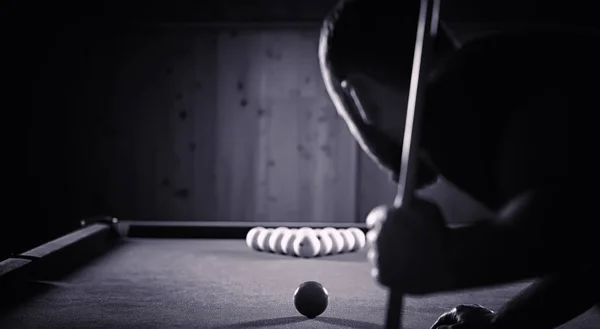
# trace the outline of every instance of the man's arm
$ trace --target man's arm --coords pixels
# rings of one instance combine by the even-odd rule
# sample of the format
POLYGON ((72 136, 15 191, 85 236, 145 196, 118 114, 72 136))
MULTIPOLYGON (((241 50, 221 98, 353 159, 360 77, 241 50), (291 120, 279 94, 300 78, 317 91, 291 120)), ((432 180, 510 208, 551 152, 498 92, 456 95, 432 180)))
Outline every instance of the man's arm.
POLYGON ((532 284, 504 305, 493 317, 490 329, 529 328, 538 328, 543 329, 555 328, 565 323, 583 313, 598 303, 599 293, 599 283, 600 273, 597 266, 579 266, 568 271, 545 276, 532 284))
POLYGON ((503 283, 536 277, 540 279, 511 300, 495 315, 492 324, 493 329, 521 327, 534 328, 554 328, 584 312, 598 302, 599 294, 599 273, 597 261, 592 254, 593 226, 582 207, 575 208, 569 201, 566 189, 558 187, 550 189, 526 193, 513 201, 499 215, 497 220, 451 230, 452 270, 455 288, 477 287, 503 283))
POLYGON ((577 265, 589 260, 592 232, 591 218, 569 208, 566 190, 559 187, 554 187, 543 190, 524 193, 509 203, 494 219, 459 228, 454 228, 449 231, 449 259, 455 287, 473 287, 499 284, 541 276, 577 265))

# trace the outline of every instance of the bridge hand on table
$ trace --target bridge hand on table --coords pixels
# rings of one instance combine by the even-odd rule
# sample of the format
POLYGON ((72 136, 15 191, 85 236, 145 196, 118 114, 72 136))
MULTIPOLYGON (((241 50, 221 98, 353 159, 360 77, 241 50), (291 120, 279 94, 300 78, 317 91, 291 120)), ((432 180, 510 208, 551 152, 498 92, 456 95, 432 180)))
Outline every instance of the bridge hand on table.
POLYGON ((448 312, 441 315, 431 328, 432 329, 485 329, 490 325, 495 313, 492 311, 479 305, 474 304, 472 305, 460 305, 448 312))

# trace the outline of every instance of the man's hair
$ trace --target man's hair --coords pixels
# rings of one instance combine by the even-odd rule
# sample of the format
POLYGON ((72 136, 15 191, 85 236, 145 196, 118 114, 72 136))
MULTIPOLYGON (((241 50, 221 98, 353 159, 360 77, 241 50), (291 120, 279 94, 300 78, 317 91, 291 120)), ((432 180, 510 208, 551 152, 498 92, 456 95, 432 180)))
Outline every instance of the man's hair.
MULTIPOLYGON (((322 61, 326 64, 329 70, 341 81, 351 74, 364 74, 391 85, 404 87, 408 86, 414 51, 419 12, 419 0, 342 0, 329 14, 325 19, 321 32, 322 61)), ((451 43, 444 32, 440 31, 440 37, 445 40, 445 48, 451 43)))

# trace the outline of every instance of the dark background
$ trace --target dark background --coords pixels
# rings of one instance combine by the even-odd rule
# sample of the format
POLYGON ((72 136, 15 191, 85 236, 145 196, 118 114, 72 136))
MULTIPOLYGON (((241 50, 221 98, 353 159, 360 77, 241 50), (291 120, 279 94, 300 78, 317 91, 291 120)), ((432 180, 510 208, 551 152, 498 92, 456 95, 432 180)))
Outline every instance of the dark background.
MULTIPOLYGON (((3 1, 0 10, 2 24, 1 55, 3 144, 2 161, 5 166, 4 215, 0 220, 0 259, 12 252, 19 252, 76 228, 80 218, 104 213, 127 219, 254 221, 335 221, 360 222, 373 205, 391 200, 395 187, 359 152, 333 111, 319 79, 315 50, 320 21, 335 1, 324 0, 218 1, 169 1, 140 4, 120 2, 49 2, 3 1), (294 113, 311 108, 304 122, 294 113)), ((442 16, 462 41, 492 31, 529 25, 559 22, 594 27, 593 10, 584 6, 535 6, 533 2, 450 0, 443 3, 442 16)))

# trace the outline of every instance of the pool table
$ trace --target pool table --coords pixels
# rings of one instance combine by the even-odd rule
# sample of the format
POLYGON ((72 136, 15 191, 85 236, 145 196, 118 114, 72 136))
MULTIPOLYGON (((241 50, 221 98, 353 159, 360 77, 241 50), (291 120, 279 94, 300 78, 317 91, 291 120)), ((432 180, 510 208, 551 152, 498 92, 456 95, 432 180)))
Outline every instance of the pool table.
MULTIPOLYGON (((250 250, 243 239, 253 223, 209 223, 116 221, 109 217, 86 221, 78 230, 24 253, 2 261, 0 265, 0 328, 313 328, 382 328, 386 306, 386 290, 374 283, 370 276, 365 251, 308 259, 304 259, 250 250), (295 310, 292 300, 293 293, 299 284, 311 280, 318 281, 326 287, 330 295, 328 310, 315 319, 306 319, 295 310)), ((427 329, 441 313, 461 303, 478 303, 495 309, 525 286, 527 281, 514 284, 484 289, 474 289, 405 299, 404 328, 427 329)), ((562 328, 599 329, 600 318, 593 310, 562 328)), ((292 227, 307 225, 300 223, 257 223, 269 227, 284 225, 292 227)), ((319 226, 347 227, 342 224, 324 224, 319 226)))

